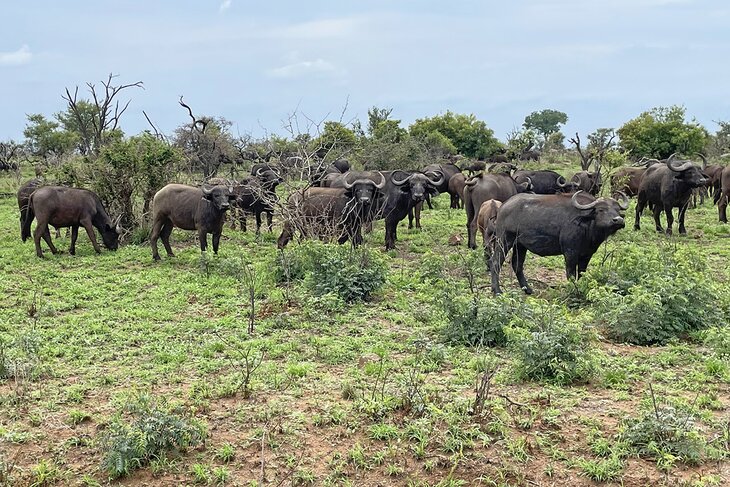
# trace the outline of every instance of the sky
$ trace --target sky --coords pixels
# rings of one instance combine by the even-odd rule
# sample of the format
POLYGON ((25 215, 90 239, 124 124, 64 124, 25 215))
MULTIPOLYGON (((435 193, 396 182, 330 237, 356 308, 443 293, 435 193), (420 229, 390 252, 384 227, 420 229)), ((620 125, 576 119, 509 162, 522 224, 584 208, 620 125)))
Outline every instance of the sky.
POLYGON ((99 82, 113 72, 121 84, 143 81, 145 88, 123 91, 122 100, 132 99, 120 125, 130 135, 148 128, 142 109, 164 133, 190 120, 177 102, 181 94, 197 115, 222 116, 233 122, 233 132, 260 137, 273 133, 287 136, 286 123, 294 113, 299 124, 295 131, 306 131, 309 121, 360 119, 366 125, 368 107, 393 108, 392 116, 407 125, 418 119, 450 111, 477 115, 503 140, 532 111, 550 108, 566 112, 570 120, 562 132, 586 134, 600 127, 617 127, 651 107, 679 104, 713 133, 717 128, 714 120, 730 120, 730 3, 726 0, 462 0, 441 1, 419 0, 320 1, 187 0, 63 1, 38 0, 31 2, 3 1, 3 26, 0 35, 0 140, 21 139, 27 114, 42 113, 49 116, 66 108, 61 96, 67 86, 84 92, 86 82, 99 82))

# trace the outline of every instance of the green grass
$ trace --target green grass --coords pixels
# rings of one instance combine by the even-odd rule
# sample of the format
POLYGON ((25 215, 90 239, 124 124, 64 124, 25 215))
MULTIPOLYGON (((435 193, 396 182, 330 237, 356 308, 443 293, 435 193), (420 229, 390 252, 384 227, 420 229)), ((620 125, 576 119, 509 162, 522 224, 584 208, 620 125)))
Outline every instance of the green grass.
MULTIPOLYGON (((554 476, 563 484, 641 478, 662 482, 727 476, 727 414, 730 403, 727 356, 709 351, 701 340, 680 339, 665 346, 637 347, 598 340, 597 369, 589 382, 570 386, 544 385, 517 379, 515 357, 505 348, 490 349, 497 366, 484 412, 477 418, 470 414, 482 350, 442 342, 446 316, 441 306, 445 281, 467 296, 465 259, 469 250, 446 245, 451 234, 465 235, 465 212, 448 208, 448 196, 440 196, 423 215, 423 231, 408 230, 402 222, 396 251, 384 253, 382 221, 365 242, 382 254, 388 268, 387 283, 367 302, 351 303, 313 294, 305 282, 275 283, 275 236, 225 230, 220 255, 202 259, 191 233, 175 230, 172 234, 178 257, 153 263, 149 247, 129 245, 96 256, 85 235, 80 235, 76 257, 68 254, 69 238, 54 239, 64 254, 36 259, 32 243, 20 243, 15 199, 0 200, 0 485, 53 484, 84 478, 87 484, 107 482, 96 443, 100 434, 137 398, 148 393, 207 425, 206 446, 173 453, 131 473, 128 481, 151 485, 279 483, 298 485, 386 484, 411 485, 473 485, 481 479, 492 479, 495 485, 542 484, 554 476), (699 466, 675 464, 664 457, 642 462, 626 460, 615 451, 622 420, 647 409, 649 380, 659 400, 694 415, 710 458, 699 466), (246 289, 228 272, 231 262, 251 263, 257 275, 255 333, 249 337, 246 289), (250 373, 247 399, 242 384, 246 369, 246 354, 262 363, 250 373), (265 483, 260 478, 263 455, 265 483)), ((632 231, 633 213, 628 210, 627 225, 594 255, 593 267, 630 245, 656 246, 666 253, 685 246, 705 254, 712 277, 730 294, 730 226, 717 223, 716 208, 708 206, 687 212, 688 237, 656 235, 647 213, 640 232, 632 231)), ((525 272, 540 298, 555 304, 568 303, 570 284, 564 283, 562 258, 528 256, 525 272)), ((583 306, 569 310, 582 324, 598 322, 594 308, 583 306)), ((488 297, 490 284, 484 265, 475 266, 478 291, 488 297)), ((504 290, 520 291, 507 264, 502 275, 504 290)))

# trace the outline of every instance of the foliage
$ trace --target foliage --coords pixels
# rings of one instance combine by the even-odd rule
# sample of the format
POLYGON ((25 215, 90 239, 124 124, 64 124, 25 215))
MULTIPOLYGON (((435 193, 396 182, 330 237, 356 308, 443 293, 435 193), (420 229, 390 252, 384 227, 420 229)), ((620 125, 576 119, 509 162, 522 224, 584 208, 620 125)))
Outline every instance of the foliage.
POLYGON ((500 145, 498 140, 494 137, 493 132, 484 122, 479 120, 474 115, 456 114, 448 110, 445 114, 429 118, 417 119, 409 128, 410 135, 423 140, 430 134, 437 131, 450 140, 460 154, 474 158, 484 158, 490 156, 499 149, 500 145))
POLYGON ((730 358, 730 328, 726 326, 719 326, 708 329, 704 334, 703 343, 712 350, 715 355, 725 358, 730 358))
POLYGON ((321 135, 313 142, 315 146, 320 147, 328 152, 332 151, 337 154, 344 154, 352 151, 358 142, 355 133, 350 129, 340 122, 332 121, 326 121, 321 135))
POLYGON ((368 110, 368 123, 367 130, 369 135, 377 138, 376 132, 379 128, 381 124, 387 121, 394 122, 396 127, 400 124, 400 120, 391 120, 390 115, 392 114, 393 108, 379 108, 374 106, 368 110))
POLYGON ((366 300, 385 283, 387 270, 385 260, 378 252, 363 246, 356 249, 350 247, 331 244, 324 244, 314 247, 311 262, 312 266, 309 285, 317 295, 323 295, 333 293, 339 296, 347 302, 366 300))
POLYGON ((669 107, 657 107, 642 113, 638 117, 627 122, 617 130, 622 148, 631 154, 632 158, 648 157, 661 159, 666 158, 675 152, 690 155, 703 150, 708 139, 708 131, 694 119, 689 122, 685 121, 686 108, 677 105, 669 107))
POLYGON ((532 112, 532 113, 525 117, 523 127, 528 130, 533 130, 542 136, 543 140, 546 142, 550 134, 560 131, 560 126, 568 122, 568 116, 563 112, 551 109, 544 109, 544 110, 532 112))
POLYGON ((137 402, 126 407, 132 418, 132 423, 123 420, 120 413, 114 417, 100 438, 100 447, 103 453, 102 467, 113 478, 124 476, 171 451, 194 447, 202 443, 207 435, 204 426, 195 420, 186 418, 175 411, 168 410, 157 404, 147 396, 140 396, 137 402))
POLYGON ((51 156, 59 156, 70 153, 75 149, 79 137, 74 133, 63 129, 59 123, 47 119, 43 114, 32 114, 27 116, 28 121, 22 135, 26 138, 26 143, 32 155, 44 158, 51 156))
POLYGON ((502 346, 507 342, 504 330, 510 323, 515 315, 520 312, 523 307, 522 301, 508 294, 493 297, 480 294, 473 298, 465 294, 448 293, 444 297, 443 304, 447 319, 447 323, 441 332, 447 342, 469 346, 502 346))
POLYGON ((661 344, 692 331, 703 329, 723 322, 727 318, 728 303, 718 284, 707 277, 705 261, 702 256, 683 249, 662 252, 659 248, 628 245, 623 248, 620 256, 607 260, 604 264, 591 266, 578 284, 583 293, 595 307, 608 336, 614 340, 644 345, 661 344))
POLYGON ((637 418, 630 418, 625 421, 624 430, 620 435, 620 439, 627 442, 639 455, 657 460, 667 461, 667 455, 671 455, 680 461, 689 464, 696 464, 700 463, 704 455, 705 440, 695 426, 692 416, 688 414, 681 414, 671 406, 655 406, 654 410, 646 411, 637 418))
POLYGON ((730 152, 730 122, 719 120, 715 122, 719 127, 716 132, 709 137, 706 148, 707 154, 710 157, 719 157, 730 152))
POLYGON ((509 346, 515 354, 518 361, 518 372, 523 378, 544 382, 559 384, 566 384, 588 380, 596 370, 596 360, 594 343, 595 339, 593 332, 578 321, 567 316, 564 308, 544 301, 535 300, 524 312, 515 316, 506 332, 509 346))
POLYGON ((518 130, 514 128, 507 136, 507 152, 514 158, 518 157, 523 152, 533 147, 537 144, 537 133, 531 129, 518 130))
POLYGON ((221 117, 206 117, 199 118, 195 124, 186 124, 176 128, 173 140, 173 145, 181 150, 191 172, 201 172, 206 179, 215 176, 224 163, 232 161, 236 158, 237 151, 233 137, 230 132, 231 122, 221 117), (202 126, 206 127, 203 129, 196 128, 202 126))

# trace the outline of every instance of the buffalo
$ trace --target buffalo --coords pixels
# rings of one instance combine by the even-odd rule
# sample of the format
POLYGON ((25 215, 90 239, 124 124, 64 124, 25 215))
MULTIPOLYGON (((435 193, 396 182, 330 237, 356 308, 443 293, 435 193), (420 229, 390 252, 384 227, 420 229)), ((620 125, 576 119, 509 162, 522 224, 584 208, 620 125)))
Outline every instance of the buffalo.
POLYGON ((464 193, 464 206, 467 216, 468 244, 469 248, 476 249, 477 215, 483 202, 492 199, 504 202, 516 194, 522 192, 531 191, 532 187, 530 181, 522 183, 516 183, 509 175, 504 173, 492 174, 481 174, 466 181, 464 193))
POLYGON ((730 166, 723 169, 720 175, 720 190, 715 195, 715 201, 718 205, 719 217, 719 222, 727 223, 727 218, 726 211, 730 198, 730 166))
POLYGON ((532 191, 537 194, 553 194, 563 192, 573 192, 577 190, 577 184, 566 181, 566 179, 555 171, 547 170, 517 170, 512 173, 512 178, 518 183, 524 183, 529 181, 532 186, 532 191))
POLYGON ((150 240, 153 259, 160 260, 157 244, 157 240, 161 237, 168 257, 174 257, 170 244, 170 235, 174 227, 186 230, 197 230, 199 239, 201 251, 207 251, 207 234, 212 233, 213 252, 217 254, 226 214, 230 206, 230 201, 236 198, 231 188, 221 185, 216 185, 209 189, 204 187, 200 188, 179 184, 168 184, 156 193, 153 200, 153 222, 150 240))
POLYGON ((477 222, 479 231, 482 235, 483 239, 483 243, 485 251, 489 252, 493 246, 494 233, 496 220, 499 210, 503 203, 499 201, 491 199, 482 203, 477 216, 477 222))
POLYGON ((58 252, 52 242, 48 226, 71 228, 71 235, 70 254, 74 256, 79 227, 84 227, 96 253, 101 251, 96 239, 94 228, 99 230, 105 247, 111 250, 117 250, 120 230, 110 219, 99 198, 94 192, 83 189, 58 186, 44 186, 33 191, 30 197, 21 233, 21 237, 24 242, 30 237, 31 223, 35 217, 37 221, 34 237, 36 253, 39 258, 44 256, 39 242, 43 238, 54 255, 58 252))
POLYGON ((260 234, 261 222, 261 214, 266 213, 268 231, 272 232, 273 206, 278 200, 276 193, 276 187, 284 181, 273 168, 265 164, 258 164, 253 166, 251 171, 252 177, 233 186, 233 192, 236 197, 233 204, 234 208, 239 214, 238 218, 241 230, 247 231, 246 213, 253 213, 256 220, 256 234, 260 234))
POLYGON ((615 193, 620 191, 630 197, 637 195, 642 177, 646 171, 646 167, 621 167, 610 178, 612 192, 615 193))
POLYGON ((526 294, 531 294, 532 290, 526 280, 523 270, 527 250, 540 256, 564 255, 566 277, 580 277, 598 248, 607 238, 625 226, 622 212, 628 207, 628 198, 622 195, 622 202, 609 198, 597 198, 580 191, 571 195, 562 194, 550 195, 520 194, 511 198, 500 207, 495 226, 495 247, 489 263, 493 294, 501 294, 499 275, 508 250, 512 249, 512 266, 521 287, 526 294))
POLYGON ((602 187, 602 178, 600 172, 601 171, 591 172, 585 170, 577 172, 573 175, 570 181, 575 185, 575 189, 576 191, 580 190, 591 194, 595 196, 598 195, 602 187))
POLYGON ((639 189, 634 229, 640 230, 640 216, 645 206, 653 204, 653 213, 657 232, 663 232, 659 218, 663 209, 666 213, 667 225, 666 233, 671 236, 673 219, 672 208, 679 207, 679 234, 686 234, 685 221, 685 215, 693 189, 702 186, 706 183, 706 179, 699 168, 690 161, 676 161, 674 153, 665 164, 655 164, 649 167, 642 178, 639 189))
POLYGON ((458 173, 451 177, 448 184, 448 190, 449 194, 453 196, 455 194, 457 198, 457 208, 463 208, 464 190, 466 178, 463 173, 458 173))
POLYGON ((37 177, 26 182, 18 189, 17 198, 20 214, 21 235, 22 233, 22 227, 26 218, 31 194, 40 187, 45 186, 42 180, 37 177))
POLYGON ((390 173, 386 173, 388 182, 384 189, 384 195, 381 208, 378 209, 378 217, 385 218, 385 249, 389 250, 395 248, 395 242, 397 238, 397 227, 399 222, 403 220, 416 205, 423 202, 430 195, 437 194, 436 188, 441 185, 442 181, 445 177, 441 172, 424 173, 416 171, 409 172, 401 171, 394 171, 390 173))

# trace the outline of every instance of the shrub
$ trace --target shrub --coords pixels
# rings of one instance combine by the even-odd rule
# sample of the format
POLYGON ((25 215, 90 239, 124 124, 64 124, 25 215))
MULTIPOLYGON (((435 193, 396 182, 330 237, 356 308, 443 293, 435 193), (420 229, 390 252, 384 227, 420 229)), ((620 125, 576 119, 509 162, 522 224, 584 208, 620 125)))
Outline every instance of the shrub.
POLYGON ((705 441, 694 425, 693 418, 689 415, 679 414, 672 406, 661 406, 646 412, 638 418, 631 418, 625 421, 625 428, 620 435, 621 439, 625 441, 641 456, 661 460, 668 454, 675 456, 681 461, 688 464, 697 464, 702 460, 704 453, 705 441))
POLYGON ((505 329, 509 346, 516 353, 518 373, 524 378, 528 379, 559 384, 566 384, 589 379, 596 370, 596 361, 593 343, 595 339, 594 333, 579 322, 573 320, 567 316, 564 308, 541 301, 533 301, 532 305, 524 309, 522 313, 513 316, 510 326, 505 329))
POLYGON ((512 296, 505 294, 495 297, 488 297, 480 294, 475 300, 465 294, 456 294, 448 293, 444 299, 444 310, 447 316, 448 324, 441 330, 446 341, 453 344, 460 344, 468 346, 500 346, 506 343, 504 328, 508 326, 513 317, 522 307, 521 301, 512 296))
POLYGON ((621 249, 621 255, 607 261, 602 265, 592 266, 578 284, 582 293, 597 310, 607 335, 613 340, 644 345, 665 343, 674 338, 724 322, 728 316, 727 296, 722 293, 719 285, 709 278, 704 258, 685 249, 674 250, 629 245, 621 249))
POLYGON ((205 427, 197 421, 180 416, 177 412, 166 410, 145 398, 127 408, 134 418, 131 423, 124 421, 119 414, 111 422, 101 437, 100 444, 103 454, 102 467, 113 478, 124 476, 170 451, 181 450, 197 446, 206 438, 205 427))
POLYGON ((318 295, 332 293, 337 295, 347 302, 369 299, 372 293, 379 289, 385 283, 386 275, 386 267, 384 259, 381 255, 374 251, 365 247, 354 249, 350 247, 328 244, 321 244, 313 247, 313 251, 311 255, 311 273, 308 282, 309 287, 318 295))
POLYGON ((730 329, 726 326, 709 328, 705 333, 703 341, 705 346, 709 347, 718 357, 730 358, 730 329))

